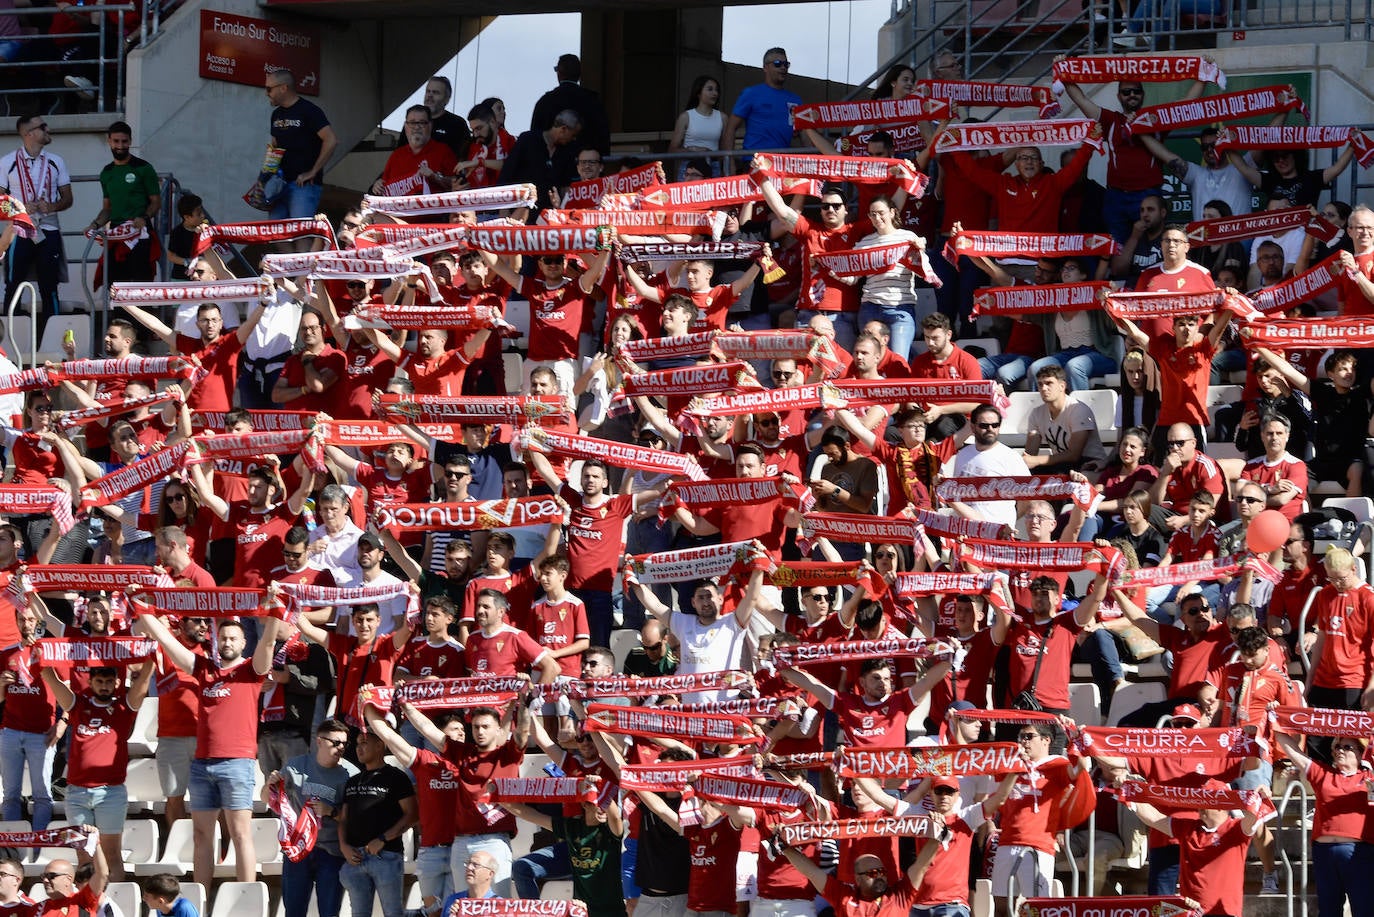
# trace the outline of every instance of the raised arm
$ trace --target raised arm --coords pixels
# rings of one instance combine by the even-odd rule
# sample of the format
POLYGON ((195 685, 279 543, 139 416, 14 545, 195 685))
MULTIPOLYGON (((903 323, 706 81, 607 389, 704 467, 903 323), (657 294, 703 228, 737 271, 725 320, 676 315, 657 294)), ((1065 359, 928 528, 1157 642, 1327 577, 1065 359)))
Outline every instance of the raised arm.
POLYGON ((275 654, 275 641, 282 622, 277 618, 269 614, 265 619, 262 634, 252 657, 252 664, 256 673, 261 676, 266 676, 271 672, 273 658, 275 654))
POLYGON ((1342 150, 1335 163, 1325 168, 1322 172, 1322 184, 1331 184, 1352 162, 1354 154, 1354 147, 1348 143, 1342 150))
POLYGON ((783 853, 791 865, 809 881, 818 893, 823 892, 829 875, 815 862, 791 847, 783 847, 783 853))
POLYGON ((828 709, 833 709, 837 698, 835 690, 826 685, 806 670, 799 668, 781 669, 780 674, 784 680, 801 688, 813 696, 824 706, 828 709))
POLYGON ((126 312, 136 321, 161 340, 172 352, 176 354, 176 333, 153 314, 137 306, 122 304, 126 312))
POLYGON ((196 655, 169 631, 165 623, 152 614, 142 614, 136 622, 143 628, 143 632, 157 641, 167 659, 178 668, 189 673, 195 668, 196 655))
MULTIPOLYGON (((410 768, 417 756, 417 749, 413 746, 388 724, 380 711, 368 704, 364 709, 364 717, 369 730, 375 733, 385 744, 402 768, 410 768)), ((442 740, 436 747, 442 748, 442 740)), ((441 740, 444 735, 440 732, 441 740)))
MULTIPOLYGON (((41 677, 52 692, 57 703, 65 710, 69 711, 73 709, 76 701, 76 695, 68 683, 59 677, 55 669, 49 666, 41 668, 41 677)), ((151 670, 152 666, 145 664, 144 669, 151 670)))

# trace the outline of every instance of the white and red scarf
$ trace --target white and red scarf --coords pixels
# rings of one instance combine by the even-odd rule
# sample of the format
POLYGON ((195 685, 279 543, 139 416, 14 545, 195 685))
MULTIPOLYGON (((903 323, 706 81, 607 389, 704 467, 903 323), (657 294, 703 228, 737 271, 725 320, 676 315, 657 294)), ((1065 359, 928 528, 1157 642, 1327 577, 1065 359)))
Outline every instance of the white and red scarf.
POLYGON ((0 194, 0 223, 5 222, 12 223, 16 236, 31 240, 37 238, 37 229, 31 217, 20 200, 7 194, 0 194))
POLYGON ((943 285, 942 280, 936 275, 924 250, 911 242, 903 241, 897 243, 850 250, 819 253, 814 259, 830 273, 837 277, 850 277, 873 276, 884 274, 898 267, 906 268, 927 282, 938 288, 943 285))
POLYGON ((826 840, 844 841, 869 838, 938 837, 944 824, 927 815, 909 815, 868 819, 838 819, 826 821, 799 822, 779 825, 778 832, 783 843, 792 847, 803 846, 826 840))
POLYGON ((1266 315, 1285 312, 1297 305, 1320 296, 1336 287, 1341 276, 1346 273, 1341 261, 1341 252, 1338 251, 1307 270, 1280 283, 1254 293, 1252 299, 1254 306, 1266 315))
POLYGON ((1276 730, 1290 734, 1342 737, 1346 738, 1367 739, 1374 735, 1374 714, 1363 711, 1327 708, 1280 706, 1270 711, 1270 717, 1276 730))
POLYGON ((920 95, 913 94, 901 99, 860 100, 809 104, 800 106, 793 110, 793 123, 798 129, 846 128, 873 125, 897 125, 926 121, 940 121, 954 117, 954 111, 948 100, 930 94, 920 95))
POLYGON ((622 389, 624 395, 671 396, 713 395, 737 389, 747 390, 761 388, 752 366, 742 361, 689 366, 630 374, 624 377, 622 389))
POLYGON ((614 697, 632 697, 639 698, 709 691, 738 690, 754 687, 753 677, 747 672, 735 670, 719 670, 699 673, 686 673, 647 677, 622 675, 590 679, 571 679, 548 685, 537 686, 536 690, 546 702, 561 697, 590 700, 614 697))
POLYGON ((825 538, 831 541, 847 543, 886 543, 915 544, 922 535, 921 525, 916 520, 903 516, 887 517, 848 513, 807 512, 803 518, 803 531, 808 539, 825 538))
POLYGON ((538 196, 537 188, 532 184, 520 184, 461 190, 429 194, 394 196, 363 195, 362 207, 363 213, 374 212, 401 217, 463 211, 488 211, 537 206, 538 196))
POLYGON ((69 848, 84 851, 88 856, 92 856, 98 844, 99 834, 93 831, 88 834, 78 828, 67 827, 38 831, 0 832, 0 846, 19 848, 32 847, 36 848, 51 847, 69 848))
POLYGON ((759 773, 751 756, 727 758, 696 759, 685 761, 661 761, 651 764, 627 764, 622 767, 620 777, 620 788, 630 791, 669 792, 679 792, 694 779, 703 774, 730 776, 757 777, 759 773))
POLYGON ((257 221, 221 224, 208 224, 201 228, 193 245, 192 257, 198 257, 213 245, 223 243, 240 245, 244 244, 294 241, 303 238, 323 238, 331 249, 337 249, 337 243, 331 224, 324 218, 301 219, 257 221))
POLYGON ((94 380, 115 378, 144 377, 185 380, 198 378, 199 369, 194 360, 184 356, 164 357, 137 357, 71 360, 54 367, 50 372, 53 381, 76 380, 94 380))
POLYGON ((924 527, 928 534, 951 538, 956 540, 964 538, 977 538, 987 540, 1000 540, 1007 534, 1008 525, 982 520, 967 519, 951 514, 944 514, 925 509, 917 508, 913 517, 924 527))
POLYGON ((1049 87, 981 81, 935 80, 917 80, 912 95, 933 99, 938 99, 962 106, 1009 108, 1037 107, 1040 119, 1055 118, 1060 112, 1060 106, 1049 87))
POLYGON ((1026 772, 1027 766, 1016 743, 984 743, 980 744, 909 748, 873 748, 842 746, 836 751, 836 770, 842 777, 860 777, 914 779, 925 777, 957 777, 1026 772))
POLYGON ((355 252, 365 256, 374 248, 391 246, 436 237, 449 236, 454 239, 454 247, 462 247, 469 224, 459 223, 433 224, 408 224, 381 223, 370 225, 355 235, 355 252))
POLYGON ((459 708, 494 707, 499 709, 519 695, 529 682, 511 675, 510 677, 475 677, 420 680, 413 680, 392 688, 390 705, 378 708, 386 711, 407 702, 421 710, 442 710, 459 708))
POLYGON ((585 728, 589 731, 644 737, 670 736, 688 743, 761 744, 766 738, 755 729, 748 717, 729 714, 687 713, 665 708, 631 707, 593 703, 588 706, 585 728))
POLYGON ((1123 571, 1118 579, 1122 587, 1174 585, 1195 581, 1211 582, 1222 576, 1234 577, 1249 569, 1262 579, 1276 584, 1281 577, 1280 572, 1260 558, 1242 554, 1237 554, 1204 560, 1174 564, 1167 567, 1154 567, 1123 571))
POLYGON ((469 898, 457 898, 449 905, 442 917, 589 917, 585 903, 569 900, 513 899, 491 898, 479 899, 469 898))
POLYGON ((97 591, 115 592, 123 590, 131 585, 152 586, 169 586, 174 585, 167 574, 146 566, 130 564, 31 564, 22 566, 10 584, 11 591, 21 595, 24 590, 40 593, 60 591, 92 592, 97 591))
MULTIPOLYGON (((281 582, 273 582, 273 588, 287 596, 297 605, 319 607, 381 603, 400 598, 411 599, 415 595, 407 582, 341 587, 281 582)), ((418 598, 414 598, 412 611, 418 610, 418 598)))
POLYGON ((957 544, 958 557, 962 562, 983 568, 1000 569, 1032 570, 1044 572, 1091 572, 1112 578, 1125 562, 1116 548, 1097 546, 1091 543, 1060 543, 1034 544, 1022 542, 973 539, 965 539, 957 544))
POLYGON ((1159 82, 1198 81, 1215 83, 1222 89, 1226 89, 1226 76, 1213 61, 1201 56, 1179 55, 1122 54, 1124 55, 1082 56, 1070 57, 1055 63, 1052 70, 1053 83, 1051 88, 1055 95, 1062 95, 1064 83, 1083 84, 1102 84, 1120 82, 1159 82))
POLYGON ((667 179, 661 163, 655 161, 633 169, 595 179, 571 182, 561 205, 566 209, 596 207, 606 194, 632 194, 650 186, 666 183, 667 179))
POLYGON ((704 480, 706 475, 694 456, 620 442, 558 431, 534 426, 527 426, 520 431, 518 442, 521 448, 556 455, 574 460, 598 459, 610 465, 654 473, 685 477, 695 480, 704 480))
MULTIPOLYGON (((233 302, 240 301, 256 301, 271 290, 271 283, 259 277, 249 280, 220 280, 201 282, 152 283, 118 282, 110 286, 110 305, 158 306, 171 304, 233 302)), ((130 361, 159 359, 165 361, 171 358, 125 358, 130 361)), ((93 363, 105 361, 90 360, 81 362, 93 363)))
POLYGON ((948 126, 934 139, 936 153, 1048 146, 1075 146, 1086 143, 1099 152, 1103 149, 1102 139, 1091 135, 1098 122, 1088 119, 1061 119, 1017 122, 991 122, 948 126))
POLYGON ((728 575, 748 557, 752 542, 741 541, 728 543, 634 555, 629 556, 625 566, 641 584, 652 585, 717 578, 728 575))
POLYGON ((820 408, 830 410, 846 406, 846 401, 835 386, 829 382, 751 391, 728 395, 717 395, 694 398, 681 413, 692 417, 731 416, 798 409, 808 411, 820 408))
POLYGON ((1107 257, 1119 252, 1120 246, 1107 234, 1018 233, 989 231, 964 231, 953 234, 948 241, 944 252, 946 259, 952 262, 960 255, 971 257, 1018 258, 1107 257))
POLYGON ((1270 320, 1249 323, 1240 330, 1242 341, 1248 347, 1261 346, 1283 350, 1289 349, 1362 348, 1374 346, 1374 319, 1365 318, 1331 319, 1308 318, 1293 320, 1270 320))
POLYGON ((1008 608, 1004 588, 1007 582, 1006 574, 998 572, 974 573, 921 572, 903 572, 897 574, 893 589, 899 596, 910 597, 955 594, 973 594, 985 596, 993 607, 1001 609, 1008 608))
POLYGON ((1307 107, 1292 85, 1275 85, 1142 107, 1130 122, 1130 131, 1134 134, 1144 134, 1205 125, 1298 110, 1307 118, 1307 107))
POLYGON ((812 796, 798 786, 762 779, 703 774, 693 782, 693 789, 698 796, 731 805, 769 809, 775 811, 782 809, 800 809, 810 805, 812 796))
MULTIPOLYGON (((314 411, 259 411, 251 410, 247 412, 251 425, 255 431, 265 431, 309 429, 317 415, 314 411)), ((205 411, 197 411, 193 416, 193 429, 224 434, 228 428, 226 417, 231 412, 205 411)))
POLYGON ((11 515, 52 515, 61 533, 66 534, 75 524, 71 499, 66 492, 51 486, 0 484, 0 513, 11 515))
POLYGON ((1088 312, 1100 308, 1112 286, 1104 280, 1083 282, 1041 285, 1022 285, 986 288, 975 293, 972 316, 1017 316, 1031 314, 1088 312))
POLYGON ((936 488, 937 497, 944 502, 969 502, 1007 500, 1023 501, 1034 500, 1071 500, 1087 513, 1101 494, 1087 481, 1075 481, 1064 475, 1034 475, 1025 476, 943 478, 936 488))
POLYGON ((1374 164, 1374 142, 1368 134, 1356 127, 1338 126, 1234 126, 1220 128, 1216 148, 1219 152, 1234 149, 1334 149, 1349 143, 1355 150, 1358 163, 1365 169, 1374 164))
POLYGON ((30 391, 49 388, 55 384, 48 370, 42 367, 37 367, 16 373, 0 374, 0 394, 24 393, 30 391))
POLYGON ((106 420, 147 407, 151 408, 167 404, 183 404, 184 396, 180 387, 174 386, 163 391, 132 399, 120 399, 93 407, 63 413, 56 421, 57 425, 69 431, 93 422, 106 420))
POLYGON ((190 441, 183 441, 172 446, 166 447, 103 476, 82 489, 79 510, 84 511, 96 506, 109 505, 164 478, 173 471, 181 468, 191 445, 190 441))
POLYGON ((607 227, 555 226, 499 226, 488 223, 471 227, 467 239, 473 248, 499 255, 558 255, 603 251, 611 245, 611 233, 607 227))
POLYGON ((1108 294, 1105 308, 1111 315, 1132 320, 1200 316, 1224 309, 1247 321, 1257 313, 1247 298, 1239 294, 1228 294, 1221 289, 1198 293, 1146 292, 1125 292, 1108 294))
POLYGON ((303 429, 255 432, 244 434, 229 434, 201 435, 194 439, 203 460, 228 459, 246 459, 259 460, 268 455, 279 455, 299 451, 313 434, 303 429))
POLYGON ((556 498, 549 496, 535 496, 496 500, 428 503, 387 503, 377 507, 376 516, 378 526, 394 532, 405 531, 413 532, 453 530, 458 531, 480 531, 563 523, 564 513, 556 498))
POLYGON ((540 217, 549 225, 608 226, 632 235, 667 235, 674 234, 707 235, 718 242, 724 229, 727 217, 724 211, 618 210, 545 210, 540 217))
POLYGON ((868 144, 879 132, 886 133, 892 140, 892 149, 895 154, 904 155, 918 152, 926 148, 926 141, 917 122, 903 124, 865 130, 839 138, 835 142, 836 152, 841 155, 863 156, 868 154, 868 144))
MULTIPOLYGON (((640 192, 638 199, 640 207, 651 209, 678 210, 710 210, 763 200, 762 194, 752 177, 745 175, 652 186, 640 192)), ((813 197, 820 197, 821 182, 811 179, 791 179, 774 183, 779 193, 785 196, 797 194, 813 197)))
POLYGON ((1159 758, 1186 758, 1249 757, 1262 752, 1263 743, 1253 738, 1241 727, 1193 729, 1129 727, 1083 726, 1078 733, 1074 744, 1083 754, 1159 758))
POLYGON ((567 415, 567 399, 558 395, 464 396, 455 397, 423 394, 398 394, 384 393, 379 396, 377 408, 380 415, 389 420, 406 423, 480 423, 484 424, 536 422, 567 415))
POLYGON ((434 306, 392 305, 365 303, 343 318, 344 329, 351 331, 372 328, 392 330, 421 330, 441 328, 459 332, 469 332, 487 329, 497 329, 510 327, 502 318, 500 310, 485 305, 440 305, 434 306))
POLYGON ((278 782, 269 789, 268 808, 279 816, 278 842, 284 857, 291 862, 300 862, 313 850, 318 838, 321 823, 318 815, 312 806, 307 803, 301 810, 297 810, 286 791, 284 782, 278 782))
POLYGON ((907 658, 936 661, 951 658, 950 647, 940 642, 922 638, 893 637, 875 640, 829 641, 822 643, 801 643, 774 647, 771 660, 780 669, 797 668, 815 664, 851 662, 879 658, 907 658))
POLYGON ((995 380, 925 379, 897 379, 871 380, 845 379, 833 383, 850 409, 905 403, 929 404, 991 403, 1005 410, 1010 403, 1006 396, 999 394, 995 380))
POLYGON ((908 161, 901 159, 865 156, 861 157, 782 153, 784 154, 759 154, 754 157, 752 178, 758 179, 780 177, 815 180, 825 182, 843 182, 863 184, 878 184, 895 183, 913 199, 921 197, 929 181, 928 176, 915 171, 908 161))
POLYGON ((1338 227, 1321 217, 1312 215, 1307 206, 1274 210, 1268 210, 1240 216, 1194 221, 1187 225, 1186 230, 1189 240, 1194 246, 1216 244, 1277 234, 1304 227, 1307 233, 1320 241, 1329 242, 1339 231, 1338 227))

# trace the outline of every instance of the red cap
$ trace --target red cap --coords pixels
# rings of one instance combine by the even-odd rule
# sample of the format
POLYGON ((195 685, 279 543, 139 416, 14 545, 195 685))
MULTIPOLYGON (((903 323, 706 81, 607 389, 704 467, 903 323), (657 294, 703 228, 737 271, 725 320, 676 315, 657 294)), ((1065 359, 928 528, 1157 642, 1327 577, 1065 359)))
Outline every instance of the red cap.
POLYGON ((932 785, 932 790, 943 788, 948 788, 956 790, 960 790, 960 785, 957 779, 950 777, 941 777, 933 780, 932 785))
POLYGON ((1172 715, 1172 719, 1188 719, 1195 723, 1201 722, 1202 718, 1202 714, 1198 707, 1192 704, 1184 703, 1176 706, 1173 711, 1172 715))

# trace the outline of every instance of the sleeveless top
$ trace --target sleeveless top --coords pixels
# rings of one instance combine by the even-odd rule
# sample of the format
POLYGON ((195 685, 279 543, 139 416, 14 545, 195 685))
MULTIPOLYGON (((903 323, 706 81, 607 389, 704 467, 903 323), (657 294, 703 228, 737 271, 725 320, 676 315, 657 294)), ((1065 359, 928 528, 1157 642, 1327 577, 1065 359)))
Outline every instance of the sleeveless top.
POLYGON ((684 134, 683 145, 686 150, 714 150, 718 148, 723 127, 723 117, 719 109, 712 112, 710 116, 703 116, 693 107, 687 110, 688 123, 684 134))

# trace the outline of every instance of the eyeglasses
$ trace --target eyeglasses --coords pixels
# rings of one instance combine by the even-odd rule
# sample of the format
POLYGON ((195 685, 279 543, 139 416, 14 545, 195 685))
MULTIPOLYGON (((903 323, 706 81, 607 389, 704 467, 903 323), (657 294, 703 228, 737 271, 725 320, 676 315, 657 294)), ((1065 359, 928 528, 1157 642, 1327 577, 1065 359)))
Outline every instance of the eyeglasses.
POLYGON ((356 280, 351 280, 346 282, 346 287, 352 288, 356 287, 361 288, 366 286, 366 283, 364 281, 356 280))
POLYGON ((1346 744, 1336 744, 1332 746, 1333 752, 1340 751, 1347 751, 1355 753, 1361 752, 1362 750, 1358 745, 1346 744))
POLYGON ((986 422, 980 422, 973 425, 979 429, 990 430, 999 429, 1002 424, 999 422, 994 422, 990 423, 986 422))
POLYGON ((829 602, 829 595, 825 593, 814 594, 808 593, 804 597, 820 602, 829 602))
POLYGON ((52 882, 59 878, 74 878, 74 876, 66 873, 50 872, 43 872, 40 877, 43 882, 52 882))
POLYGON ((199 278, 201 278, 210 276, 210 271, 201 269, 197 269, 190 272, 189 276, 199 278))
POLYGON ((836 210, 843 209, 845 205, 841 202, 821 202, 819 206, 820 210, 836 210))
POLYGON ((790 67, 790 61, 782 59, 774 59, 767 62, 778 69, 788 70, 790 67))
POLYGON ((346 740, 328 738, 323 736, 319 736, 319 741, 335 749, 340 750, 344 749, 347 744, 346 740))
POLYGON ((38 131, 45 132, 49 130, 49 125, 45 122, 40 124, 32 126, 26 132, 33 132, 38 131))
POLYGON ((663 641, 661 640, 652 644, 644 644, 643 647, 646 651, 658 651, 662 649, 664 645, 663 641))
POLYGON ((291 551, 283 549, 282 553, 285 558, 298 559, 303 557, 306 555, 306 551, 291 551))
POLYGON ((1054 517, 1047 514, 1039 513, 1033 513, 1027 515, 1025 518, 1029 521, 1033 520, 1036 521, 1053 521, 1054 517))
POLYGON ((1121 88, 1118 92, 1119 95, 1134 95, 1143 96, 1143 89, 1139 88, 1121 88))
POLYGON ((1291 538, 1284 542, 1284 546, 1291 546, 1298 543, 1302 542, 1304 539, 1300 537, 1296 538, 1291 538))
POLYGON ((488 865, 470 859, 464 862, 466 863, 463 865, 478 868, 487 869, 494 872, 494 868, 488 865))
POLYGON ((1169 448, 1180 448, 1195 440, 1195 438, 1188 438, 1184 439, 1173 439, 1165 440, 1169 448))
POLYGON ((886 869, 882 867, 877 867, 860 872, 856 872, 857 875, 869 878, 874 878, 878 876, 886 876, 886 869))
POLYGON ((1183 613, 1189 616, 1197 616, 1202 614, 1205 612, 1210 611, 1210 606, 1196 606, 1188 609, 1184 609, 1183 613))
POLYGON ((174 493, 172 494, 166 494, 166 499, 169 501, 185 500, 187 496, 185 493, 174 493))
POLYGON ((270 96, 273 90, 277 88, 281 88, 284 84, 272 84, 265 87, 265 93, 270 96))
POLYGON ((32 406, 32 410, 38 413, 52 413, 53 409, 52 404, 37 404, 32 406))
POLYGON ((794 371, 773 371, 771 375, 775 381, 784 381, 790 378, 794 373, 794 371))
POLYGON ((1246 495, 1241 495, 1236 498, 1238 503, 1247 503, 1261 504, 1265 502, 1264 498, 1246 495))
POLYGON ((541 264, 548 265, 559 265, 563 264, 565 259, 563 257, 555 256, 544 256, 539 259, 541 264))
POLYGON ((1018 734, 1017 738, 1017 742, 1024 743, 1032 740, 1044 738, 1037 732, 1029 732, 1018 734))
POLYGON ((959 791, 955 788, 947 787, 934 788, 933 793, 938 796, 950 796, 954 795, 959 791))
POLYGON ((349 230, 358 230, 362 228, 362 223, 357 221, 345 221, 341 224, 341 228, 349 230))
POLYGON ((23 876, 10 872, 0 871, 0 877, 5 877, 12 878, 18 881, 22 881, 23 876))

